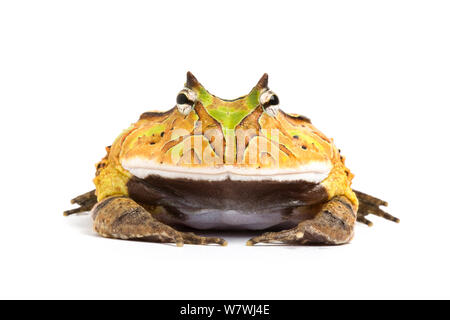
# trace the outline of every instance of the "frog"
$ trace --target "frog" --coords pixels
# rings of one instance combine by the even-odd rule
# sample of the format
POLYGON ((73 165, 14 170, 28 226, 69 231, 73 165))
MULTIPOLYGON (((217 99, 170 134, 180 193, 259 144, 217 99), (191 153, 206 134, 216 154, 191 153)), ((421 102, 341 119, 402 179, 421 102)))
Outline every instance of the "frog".
POLYGON ((106 156, 96 164, 95 189, 71 200, 80 207, 66 211, 65 216, 90 210, 95 231, 102 237, 130 240, 142 240, 161 243, 205 245, 228 245, 224 238, 198 235, 201 230, 249 230, 259 233, 246 241, 249 246, 260 244, 315 245, 340 245, 349 243, 353 239, 356 221, 372 226, 366 216, 371 214, 396 222, 401 221, 382 209, 386 201, 352 189, 353 173, 345 166, 345 158, 334 142, 314 126, 309 118, 298 114, 284 112, 280 107, 280 99, 268 85, 268 75, 264 74, 248 94, 232 100, 222 99, 210 93, 191 72, 187 72, 185 84, 176 97, 176 104, 168 111, 151 111, 141 114, 138 120, 120 134, 106 150, 106 156))

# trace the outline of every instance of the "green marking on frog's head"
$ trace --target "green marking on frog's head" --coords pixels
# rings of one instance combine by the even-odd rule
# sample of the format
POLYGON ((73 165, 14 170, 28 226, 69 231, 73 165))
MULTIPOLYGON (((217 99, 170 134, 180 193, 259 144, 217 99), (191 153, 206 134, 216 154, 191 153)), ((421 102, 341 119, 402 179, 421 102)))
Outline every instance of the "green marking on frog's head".
POLYGON ((198 100, 212 117, 220 123, 223 128, 228 129, 233 129, 248 115, 259 105, 259 98, 262 91, 267 89, 268 81, 268 75, 264 74, 255 87, 251 90, 249 94, 233 100, 228 100, 222 99, 213 95, 206 90, 189 71, 187 75, 186 87, 194 91, 197 95, 198 100))

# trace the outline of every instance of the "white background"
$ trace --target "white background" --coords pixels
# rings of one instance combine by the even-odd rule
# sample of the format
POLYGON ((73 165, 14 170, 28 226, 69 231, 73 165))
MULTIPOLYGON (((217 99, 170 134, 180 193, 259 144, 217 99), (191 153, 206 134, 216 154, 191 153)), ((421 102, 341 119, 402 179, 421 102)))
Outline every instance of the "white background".
POLYGON ((190 0, 157 2, 138 1, 1 1, 0 8, 1 210, 0 231, 0 298, 181 298, 288 299, 311 298, 450 298, 448 149, 450 94, 450 7, 447 1, 233 1, 219 2, 190 0), (104 154, 104 148, 144 111, 170 109, 184 83, 186 70, 191 70, 212 93, 224 98, 234 98, 247 93, 265 71, 270 74, 269 85, 279 95, 283 110, 307 115, 318 128, 333 138, 347 159, 347 165, 355 174, 354 187, 389 201, 389 211, 402 219, 398 225, 373 216, 373 228, 358 225, 353 243, 339 247, 244 246, 251 234, 225 234, 229 247, 176 246, 105 239, 95 235, 89 215, 62 217, 62 211, 69 208, 72 197, 93 188, 94 165, 104 154))

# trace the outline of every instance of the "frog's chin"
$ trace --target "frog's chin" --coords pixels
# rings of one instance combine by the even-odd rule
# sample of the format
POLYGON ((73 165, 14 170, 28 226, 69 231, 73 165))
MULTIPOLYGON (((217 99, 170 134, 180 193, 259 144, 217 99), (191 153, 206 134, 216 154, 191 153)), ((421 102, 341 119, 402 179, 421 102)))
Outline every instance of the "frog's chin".
POLYGON ((137 158, 122 160, 121 165, 136 177, 144 179, 152 175, 155 175, 170 179, 187 179, 192 180, 215 181, 233 180, 234 181, 302 181, 318 183, 327 178, 332 168, 331 162, 327 161, 316 161, 301 165, 295 168, 273 168, 269 169, 265 168, 249 168, 230 165, 224 165, 213 167, 174 166, 172 165, 158 164, 148 160, 137 158))

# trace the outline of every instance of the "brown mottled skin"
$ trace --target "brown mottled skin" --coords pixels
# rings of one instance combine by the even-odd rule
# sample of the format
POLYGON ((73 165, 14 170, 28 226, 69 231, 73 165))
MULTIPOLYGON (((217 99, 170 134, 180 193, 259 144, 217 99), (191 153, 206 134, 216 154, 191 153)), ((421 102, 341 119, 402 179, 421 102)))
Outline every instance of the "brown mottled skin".
POLYGON ((198 236, 192 233, 183 232, 179 232, 155 219, 149 212, 130 198, 117 196, 119 197, 109 197, 95 207, 93 212, 94 226, 95 231, 103 236, 124 239, 137 239, 141 238, 159 242, 174 242, 179 246, 186 244, 214 244, 225 245, 226 241, 219 238, 209 238, 198 236))
POLYGON ((102 236, 123 239, 144 239, 148 241, 174 243, 178 246, 185 244, 211 244, 226 245, 226 241, 220 238, 201 237, 189 232, 177 231, 178 226, 187 226, 207 211, 214 213, 207 219, 213 219, 221 212, 242 212, 246 221, 270 219, 279 231, 267 232, 248 240, 247 245, 274 242, 297 244, 317 244, 332 245, 348 243, 353 237, 355 221, 371 224, 365 217, 370 213, 396 222, 400 221, 380 209, 386 202, 351 189, 352 175, 345 165, 345 160, 331 140, 313 126, 308 118, 299 115, 287 114, 275 108, 263 97, 274 94, 268 89, 268 78, 265 74, 248 95, 234 100, 223 100, 208 93, 192 74, 188 72, 184 93, 188 100, 165 112, 147 112, 141 115, 139 121, 123 132, 107 150, 107 156, 96 165, 95 192, 89 192, 72 200, 81 207, 65 212, 69 214, 92 209, 95 231, 102 236), (166 176, 157 169, 152 169, 155 173, 140 177, 133 175, 135 161, 151 168, 178 168, 188 172, 200 169, 220 168, 225 165, 258 177, 256 181, 224 180, 200 180, 186 176, 166 176), (322 181, 290 180, 260 178, 259 173, 263 175, 271 170, 295 170, 317 164, 330 167, 329 173, 322 181), (281 157, 275 159, 273 155, 275 137, 267 133, 269 129, 276 129, 279 134, 276 147, 281 157), (256 164, 250 161, 250 150, 256 151, 256 164), (268 149, 261 148, 261 141, 270 143, 268 149), (209 155, 209 161, 202 155, 209 155), (176 135, 179 130, 184 133, 176 135))

